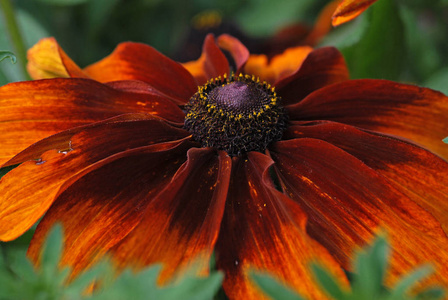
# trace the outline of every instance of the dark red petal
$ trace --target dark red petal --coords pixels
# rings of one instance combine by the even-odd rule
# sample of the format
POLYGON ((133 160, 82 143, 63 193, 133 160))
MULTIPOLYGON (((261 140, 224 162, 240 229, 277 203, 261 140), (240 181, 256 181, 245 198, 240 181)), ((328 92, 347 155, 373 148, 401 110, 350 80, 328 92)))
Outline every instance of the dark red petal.
POLYGON ((320 139, 328 142, 342 149, 361 160, 367 165, 383 176, 398 190, 431 213, 439 221, 446 232, 448 232, 448 189, 448 163, 430 152, 410 143, 388 136, 384 136, 377 133, 362 131, 354 127, 339 123, 329 122, 306 126, 291 126, 285 134, 284 138, 304 137, 320 139))
POLYGON ((4 241, 12 240, 19 236, 35 223, 45 212, 53 202, 64 184, 74 176, 79 174, 90 165, 117 153, 130 149, 183 138, 188 135, 186 131, 169 126, 159 120, 144 120, 140 121, 110 123, 99 126, 87 128, 71 138, 70 148, 63 151, 52 150, 44 153, 39 161, 31 161, 25 162, 5 175, 0 182, 0 239, 4 241))
POLYGON ((94 79, 103 82, 126 80, 139 80, 147 83, 159 91, 165 96, 178 103, 185 103, 196 91, 196 83, 188 71, 184 69, 181 65, 165 56, 153 48, 147 45, 138 43, 127 42, 119 44, 113 53, 96 63, 89 66, 84 69, 85 73, 94 79))
POLYGON ((222 217, 230 178, 231 159, 225 152, 221 152, 217 155, 215 151, 209 148, 194 148, 189 150, 187 162, 183 165, 172 179, 170 184, 148 205, 140 223, 127 237, 111 250, 119 266, 133 265, 138 269, 153 263, 162 262, 164 266, 160 280, 164 281, 193 262, 199 262, 201 266, 197 266, 199 273, 207 273, 210 257, 217 238, 222 217))
POLYGON ((236 65, 236 74, 240 73, 244 65, 248 59, 250 54, 248 49, 237 39, 227 34, 223 34, 219 36, 217 40, 219 47, 227 51, 231 54, 236 65))
POLYGON ((355 249, 371 241, 374 235, 382 231, 386 231, 393 250, 388 282, 392 284, 401 276, 409 272, 418 265, 428 262, 434 264, 435 272, 426 284, 440 283, 444 285, 448 284, 448 240, 438 221, 424 209, 416 204, 404 194, 400 192, 377 172, 346 152, 324 141, 307 138, 276 142, 271 153, 276 162, 275 166, 284 192, 299 204, 308 216, 308 233, 326 247, 345 268, 350 268, 350 256, 355 249))
POLYGON ((448 146, 441 141, 447 136, 448 122, 448 97, 438 92, 429 89, 383 80, 375 80, 365 79, 363 80, 353 80, 333 85, 310 94, 305 100, 288 108, 289 115, 292 120, 329 120, 348 124, 367 129, 403 137, 411 140, 448 159, 448 146))
POLYGON ((129 150, 108 158, 106 162, 99 162, 99 166, 94 165, 85 171, 86 174, 73 183, 59 195, 38 226, 29 247, 28 254, 34 261, 38 261, 46 235, 55 223, 59 222, 63 224, 65 239, 61 265, 70 265, 74 276, 97 261, 100 257, 121 240, 139 223, 145 213, 145 210, 158 193, 166 187, 177 170, 186 159, 186 155, 189 145, 185 143, 162 143, 154 145, 129 150))
POLYGON ((148 113, 175 122, 183 122, 184 115, 181 109, 172 102, 163 97, 141 93, 133 93, 117 90, 92 80, 69 78, 65 79, 53 79, 13 83, 0 87, 0 106, 2 110, 0 117, 0 165, 26 147, 48 136, 64 130, 102 120, 125 113, 148 113))
POLYGON ((297 72, 291 76, 286 78, 275 84, 278 93, 283 99, 284 105, 290 105, 298 102, 314 91, 331 84, 348 80, 349 78, 349 73, 342 54, 335 48, 331 47, 323 47, 315 50, 309 54, 297 72))
POLYGON ((269 175, 269 168, 273 162, 269 157, 257 152, 250 152, 247 159, 234 159, 234 165, 226 207, 216 248, 218 268, 225 271, 225 279, 223 286, 229 299, 261 299, 260 290, 249 280, 247 271, 251 268, 267 271, 283 280, 309 299, 327 299, 325 295, 315 281, 309 263, 315 261, 322 264, 343 282, 346 282, 344 274, 338 265, 324 248, 315 241, 308 237, 305 230, 306 218, 299 205, 275 189, 269 175))
POLYGON ((183 65, 193 76, 196 80, 196 84, 199 86, 204 85, 208 80, 225 74, 229 74, 230 71, 228 62, 225 56, 217 45, 214 38, 212 34, 208 34, 204 42, 202 53, 199 59, 195 61, 191 61, 183 64, 183 65))

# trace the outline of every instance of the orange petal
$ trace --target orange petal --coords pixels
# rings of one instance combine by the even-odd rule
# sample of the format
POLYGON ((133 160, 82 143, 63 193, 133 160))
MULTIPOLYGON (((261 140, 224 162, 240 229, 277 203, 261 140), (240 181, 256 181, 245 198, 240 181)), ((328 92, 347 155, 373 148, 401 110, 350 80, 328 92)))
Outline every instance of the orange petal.
POLYGON ((448 232, 448 186, 448 163, 439 157, 413 144, 391 137, 372 132, 366 132, 345 124, 330 122, 324 122, 304 126, 294 125, 288 128, 283 138, 293 138, 304 137, 320 139, 328 142, 344 150, 362 161, 381 175, 398 190, 431 213, 441 224, 444 230, 448 232))
POLYGON ((447 116, 448 108, 448 97, 438 92, 420 87, 383 80, 375 80, 365 79, 363 80, 350 80, 321 89, 311 94, 301 102, 288 108, 291 120, 329 120, 348 124, 367 129, 403 137, 411 140, 448 159, 448 146, 441 141, 447 136, 448 120, 447 116))
POLYGON ((108 158, 106 162, 99 162, 100 166, 94 165, 84 172, 85 174, 73 183, 59 195, 38 226, 29 247, 28 254, 34 261, 38 263, 42 245, 48 232, 57 221, 63 224, 65 236, 64 247, 61 264, 72 266, 72 278, 96 262, 108 250, 124 238, 141 221, 147 207, 160 191, 170 183, 172 177, 186 158, 185 154, 190 145, 183 143, 163 143, 129 150, 108 158))
POLYGON ((324 248, 305 234, 306 218, 298 205, 275 189, 269 175, 269 168, 273 162, 269 157, 257 152, 250 152, 247 159, 234 159, 234 167, 232 171, 232 179, 221 229, 216 248, 217 256, 217 266, 225 272, 224 289, 229 299, 261 299, 262 295, 250 280, 247 273, 249 268, 254 268, 269 272, 277 276, 293 287, 302 295, 309 299, 328 299, 315 280, 309 265, 313 261, 322 264, 344 283, 346 280, 343 271, 324 248))
POLYGON ((227 34, 223 34, 218 37, 217 41, 219 46, 219 47, 229 52, 232 56, 235 62, 236 66, 236 74, 239 74, 242 70, 242 68, 245 64, 248 59, 250 54, 248 49, 237 39, 227 34))
POLYGON ((377 0, 343 0, 339 5, 335 11, 333 15, 332 25, 335 26, 345 23, 357 17, 358 16, 377 0))
POLYGON ((215 42, 215 40, 212 34, 208 34, 205 40, 203 47, 201 56, 198 60, 189 62, 183 63, 183 66, 193 75, 196 80, 197 85, 201 85, 205 84, 208 80, 225 74, 229 74, 230 71, 228 62, 225 56, 219 48, 215 42))
POLYGON ((383 230, 387 232, 392 248, 392 255, 388 283, 394 284, 399 277, 409 272, 418 265, 431 262, 436 270, 427 283, 447 285, 448 281, 448 239, 440 224, 431 214, 400 192, 381 175, 350 154, 324 141, 307 138, 276 142, 271 153, 276 162, 275 166, 284 192, 299 204, 308 216, 307 232, 329 250, 345 268, 350 268, 350 256, 355 249, 371 241, 374 235, 383 230))
POLYGON ((271 59, 269 60, 267 56, 263 54, 257 55, 250 55, 244 67, 244 73, 257 76, 261 79, 266 81, 271 84, 276 85, 279 81, 292 75, 298 71, 308 54, 312 52, 312 48, 308 46, 299 46, 287 49, 282 54, 276 55, 271 59))
POLYGON ((306 38, 304 43, 310 45, 314 45, 318 44, 323 37, 332 29, 332 16, 334 12, 338 6, 341 2, 341 0, 333 0, 326 5, 319 14, 316 22, 315 23, 313 28, 306 38))
POLYGON ((89 66, 84 69, 85 73, 95 80, 102 82, 106 82, 126 80, 137 80, 142 81, 148 84, 170 99, 179 104, 184 104, 196 92, 197 88, 196 83, 188 71, 179 64, 165 56, 153 48, 147 45, 138 43, 126 42, 118 45, 111 55, 89 66))
POLYGON ((38 43, 28 50, 27 56, 28 60, 27 69, 30 75, 34 79, 41 79, 61 77, 77 77, 86 78, 88 77, 68 56, 62 49, 54 38, 43 38, 38 43))
POLYGON ((161 275, 162 282, 169 278, 176 272, 187 266, 199 255, 201 264, 198 271, 203 274, 208 272, 209 261, 217 238, 225 204, 230 176, 231 158, 224 152, 217 153, 209 148, 193 148, 188 153, 188 160, 171 180, 171 182, 148 206, 141 222, 129 235, 112 250, 117 263, 121 266, 132 265, 139 268, 161 261, 164 265, 161 275))
POLYGON ((349 79, 349 72, 342 55, 336 48, 330 47, 323 47, 315 50, 308 55, 299 70, 291 76, 284 79, 276 84, 276 89, 279 95, 282 97, 284 106, 285 105, 293 104, 300 101, 309 94, 321 88, 334 83, 345 81, 349 79))
POLYGON ((179 107, 167 99, 159 96, 140 93, 123 92, 91 80, 66 78, 68 79, 52 79, 13 83, 0 87, 0 106, 3 110, 0 116, 0 162, 1 165, 24 148, 44 138, 61 131, 93 122, 103 120, 123 113, 149 113, 176 122, 183 122, 184 115, 179 107))
POLYGON ((87 128, 71 138, 70 149, 62 149, 63 151, 52 150, 44 153, 39 161, 31 161, 25 162, 5 175, 0 182, 0 240, 7 241, 14 239, 19 236, 35 223, 45 212, 53 202, 58 194, 63 191, 61 187, 69 180, 93 163, 125 150, 167 141, 183 138, 188 135, 186 131, 172 127, 159 120, 143 120, 139 121, 108 123, 101 126, 87 128))

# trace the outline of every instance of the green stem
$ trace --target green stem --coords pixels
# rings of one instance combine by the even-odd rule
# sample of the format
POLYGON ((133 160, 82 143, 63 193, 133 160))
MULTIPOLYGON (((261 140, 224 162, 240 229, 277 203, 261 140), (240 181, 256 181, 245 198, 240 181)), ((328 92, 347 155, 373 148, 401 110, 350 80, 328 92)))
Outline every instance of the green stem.
POLYGON ((15 49, 15 54, 18 59, 18 63, 19 63, 25 78, 30 80, 26 67, 27 58, 26 57, 26 48, 24 44, 23 39, 18 26, 13 7, 10 0, 0 0, 0 4, 2 9, 3 10, 7 28, 12 42, 15 49))

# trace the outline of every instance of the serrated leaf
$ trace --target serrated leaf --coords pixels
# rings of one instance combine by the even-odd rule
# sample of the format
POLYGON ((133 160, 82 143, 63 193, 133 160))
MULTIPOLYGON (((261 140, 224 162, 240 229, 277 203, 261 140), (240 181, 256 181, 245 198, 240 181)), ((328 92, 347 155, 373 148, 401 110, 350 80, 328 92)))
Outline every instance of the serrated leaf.
POLYGON ((7 58, 9 58, 11 62, 11 63, 15 64, 17 60, 15 55, 12 52, 8 51, 0 51, 0 62, 7 58))
POLYGON ((404 28, 396 3, 392 0, 382 0, 375 3, 364 13, 369 21, 368 27, 360 41, 352 46, 341 50, 346 58, 352 78, 376 78, 396 80, 401 73, 406 51, 404 35, 404 28))
POLYGON ((305 300, 290 288, 286 286, 280 282, 272 276, 267 273, 263 273, 255 271, 250 272, 250 276, 253 280, 260 288, 264 292, 274 300, 305 300))
POLYGON ((332 297, 337 300, 343 300, 347 298, 347 294, 342 288, 337 280, 326 270, 318 264, 313 263, 311 266, 313 272, 319 283, 324 290, 332 297))

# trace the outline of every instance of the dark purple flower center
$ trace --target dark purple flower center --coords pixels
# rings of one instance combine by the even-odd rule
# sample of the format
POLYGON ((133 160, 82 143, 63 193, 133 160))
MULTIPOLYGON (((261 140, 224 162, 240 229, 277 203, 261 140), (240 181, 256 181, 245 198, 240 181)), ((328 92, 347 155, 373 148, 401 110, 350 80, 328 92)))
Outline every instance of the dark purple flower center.
POLYGON ((194 139, 201 143, 203 147, 213 147, 225 151, 231 156, 238 156, 250 151, 264 152, 270 143, 280 140, 287 123, 287 116, 283 107, 279 104, 281 100, 269 84, 249 75, 241 75, 222 78, 220 77, 211 80, 204 85, 198 88, 198 92, 192 97, 186 107, 185 129, 192 133, 194 139))

